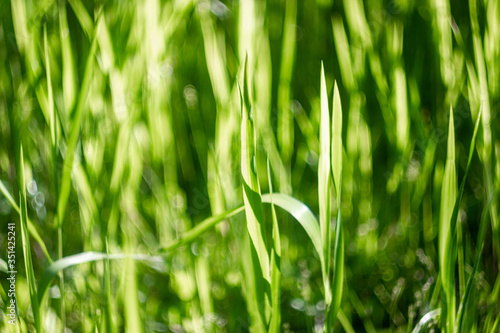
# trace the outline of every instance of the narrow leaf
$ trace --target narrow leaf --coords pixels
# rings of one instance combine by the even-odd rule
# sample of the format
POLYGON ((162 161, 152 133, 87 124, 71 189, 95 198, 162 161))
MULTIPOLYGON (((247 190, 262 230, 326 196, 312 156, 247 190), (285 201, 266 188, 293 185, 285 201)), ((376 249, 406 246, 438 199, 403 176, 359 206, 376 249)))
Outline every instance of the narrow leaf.
POLYGON ((323 274, 323 279, 325 290, 325 300, 328 307, 331 301, 331 293, 329 281, 329 274, 330 270, 329 266, 330 258, 331 239, 330 230, 330 179, 331 175, 330 164, 330 118, 324 68, 322 62, 321 67, 321 77, 320 92, 321 96, 320 129, 320 150, 318 170, 318 187, 319 211, 321 235, 323 250, 324 263, 322 264, 323 274))

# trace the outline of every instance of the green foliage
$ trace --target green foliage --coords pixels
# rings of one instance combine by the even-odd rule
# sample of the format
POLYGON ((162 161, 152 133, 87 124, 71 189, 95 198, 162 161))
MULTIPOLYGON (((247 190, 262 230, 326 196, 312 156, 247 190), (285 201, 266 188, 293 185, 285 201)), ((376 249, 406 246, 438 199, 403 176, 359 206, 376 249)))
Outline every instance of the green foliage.
MULTIPOLYGON (((500 6, 497 1, 371 1, 353 0, 257 1, 175 0, 111 1, 4 1, 0 25, 0 224, 16 223, 16 327, 7 323, 9 258, 5 240, 0 248, 0 331, 13 332, 259 332, 427 332, 493 332, 499 330, 500 284, 498 273, 500 246, 499 201, 500 183, 498 107, 500 103, 500 6)), ((6 240, 8 229, 3 228, 0 239, 6 240)))

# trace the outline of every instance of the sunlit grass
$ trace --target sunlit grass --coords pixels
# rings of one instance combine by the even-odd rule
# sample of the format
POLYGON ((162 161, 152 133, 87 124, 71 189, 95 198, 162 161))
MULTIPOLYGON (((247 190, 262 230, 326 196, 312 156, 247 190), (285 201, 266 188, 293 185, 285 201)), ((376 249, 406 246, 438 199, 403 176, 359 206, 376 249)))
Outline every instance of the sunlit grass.
POLYGON ((493 332, 499 330, 500 282, 498 275, 500 240, 498 197, 500 190, 500 142, 498 138, 500 7, 497 1, 436 2, 386 1, 254 1, 156 0, 101 3, 77 0, 54 2, 14 0, 3 4, 0 27, 0 222, 16 222, 16 326, 7 323, 7 245, 0 247, 0 331, 13 332, 408 332, 493 332))

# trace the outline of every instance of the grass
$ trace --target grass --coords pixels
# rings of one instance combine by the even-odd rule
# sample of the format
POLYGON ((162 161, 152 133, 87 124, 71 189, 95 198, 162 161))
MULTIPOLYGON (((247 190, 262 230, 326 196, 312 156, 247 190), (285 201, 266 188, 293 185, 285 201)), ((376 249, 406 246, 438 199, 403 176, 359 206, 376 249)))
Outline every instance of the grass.
POLYGON ((269 332, 493 332, 499 330, 500 305, 498 196, 500 191, 499 84, 500 7, 497 1, 435 2, 389 1, 251 1, 153 0, 123 2, 11 0, 2 2, 0 31, 0 221, 17 223, 16 326, 7 323, 8 283, 7 245, 0 247, 0 332, 269 332))

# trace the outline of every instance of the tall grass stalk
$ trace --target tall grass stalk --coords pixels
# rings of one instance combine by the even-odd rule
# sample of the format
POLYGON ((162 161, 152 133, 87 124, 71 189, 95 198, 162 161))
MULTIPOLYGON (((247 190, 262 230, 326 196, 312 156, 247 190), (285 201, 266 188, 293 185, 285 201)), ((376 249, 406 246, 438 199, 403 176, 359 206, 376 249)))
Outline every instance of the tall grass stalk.
POLYGON ((443 298, 445 306, 442 316, 445 321, 445 328, 447 332, 453 332, 455 329, 455 310, 456 305, 455 284, 455 258, 452 256, 456 254, 456 240, 452 239, 453 231, 451 228, 451 220, 454 206, 457 195, 457 180, 455 162, 455 132, 453 118, 453 112, 450 107, 450 114, 447 149, 447 157, 443 180, 441 195, 440 225, 439 242, 440 273, 443 290, 443 298))

